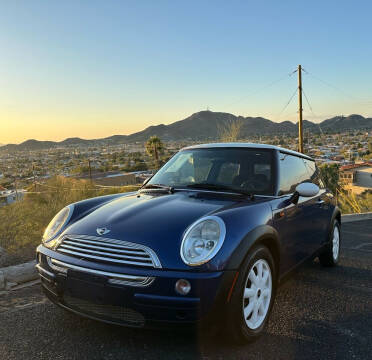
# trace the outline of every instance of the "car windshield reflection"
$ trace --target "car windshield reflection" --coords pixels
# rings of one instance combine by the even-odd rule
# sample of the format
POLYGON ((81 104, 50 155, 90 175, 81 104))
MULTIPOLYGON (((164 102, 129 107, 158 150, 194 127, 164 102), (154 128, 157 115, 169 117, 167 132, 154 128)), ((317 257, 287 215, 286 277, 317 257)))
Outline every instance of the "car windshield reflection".
POLYGON ((273 157, 272 152, 265 149, 225 148, 209 148, 207 149, 194 149, 184 150, 178 153, 153 176, 146 186, 156 185, 160 185, 176 188, 186 187, 191 188, 240 191, 240 193, 266 195, 273 195, 274 191, 273 180, 273 157))

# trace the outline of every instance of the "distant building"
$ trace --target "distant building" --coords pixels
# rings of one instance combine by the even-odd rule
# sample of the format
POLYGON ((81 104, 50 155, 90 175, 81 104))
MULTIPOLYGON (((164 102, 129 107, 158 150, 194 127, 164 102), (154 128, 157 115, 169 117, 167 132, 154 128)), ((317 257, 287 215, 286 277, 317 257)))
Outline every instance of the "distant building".
MULTIPOLYGON (((106 173, 94 173, 91 177, 93 182, 98 185, 111 186, 117 186, 134 185, 138 183, 137 179, 136 174, 132 173, 112 172, 108 172, 106 173)), ((85 175, 78 178, 82 179, 90 179, 90 175, 85 175)))
POLYGON ((340 169, 340 180, 343 185, 345 189, 351 191, 352 193, 359 194, 367 190, 372 190, 372 163, 360 163, 358 164, 353 164, 342 166, 340 169))
POLYGON ((130 174, 117 173, 119 174, 108 175, 96 178, 94 178, 94 182, 99 185, 112 186, 117 186, 134 185, 138 182, 137 181, 135 174, 130 174))
POLYGON ((0 184, 0 207, 11 204, 19 200, 22 200, 24 197, 24 190, 14 191, 16 190, 8 190, 3 187, 0 184))

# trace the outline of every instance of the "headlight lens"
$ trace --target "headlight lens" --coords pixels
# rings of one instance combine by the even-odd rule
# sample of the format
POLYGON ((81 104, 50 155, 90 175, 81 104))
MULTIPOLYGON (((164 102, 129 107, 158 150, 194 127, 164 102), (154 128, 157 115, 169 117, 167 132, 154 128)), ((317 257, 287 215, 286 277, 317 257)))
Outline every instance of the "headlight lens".
POLYGON ((64 208, 56 214, 54 218, 51 221, 45 231, 43 237, 43 242, 46 243, 48 242, 56 236, 63 228, 68 222, 70 220, 73 210, 73 206, 71 205, 64 208))
POLYGON ((225 225, 221 218, 214 216, 209 216, 199 220, 190 226, 183 237, 180 254, 183 261, 190 266, 194 266, 204 264, 214 257, 220 249, 224 241, 226 233, 225 225))

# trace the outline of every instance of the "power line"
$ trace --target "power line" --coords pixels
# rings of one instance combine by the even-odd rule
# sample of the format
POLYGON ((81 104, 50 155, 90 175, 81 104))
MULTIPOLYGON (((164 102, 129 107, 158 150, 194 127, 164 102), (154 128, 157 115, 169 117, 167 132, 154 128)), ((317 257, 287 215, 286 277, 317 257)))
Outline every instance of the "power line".
POLYGON ((356 101, 367 105, 372 105, 372 100, 364 100, 357 98, 350 94, 346 92, 342 89, 334 85, 307 71, 304 72, 309 75, 315 79, 319 81, 325 85, 335 90, 354 101, 356 101))
POLYGON ((270 83, 259 89, 249 93, 246 95, 224 106, 225 108, 233 105, 249 97, 267 89, 284 80, 291 76, 295 72, 292 72, 270 83))
MULTIPOLYGON (((307 96, 304 90, 302 88, 302 91, 304 95, 306 101, 309 107, 311 112, 314 117, 317 117, 313 111, 312 106, 311 106, 307 96)), ((318 126, 322 135, 324 135, 324 134, 319 123, 317 123, 318 126)))
POLYGON ((303 93, 306 101, 312 114, 315 116, 315 115, 308 99, 306 94, 304 90, 303 89, 303 93))
POLYGON ((291 102, 294 97, 296 94, 298 90, 298 89, 297 87, 295 91, 292 95, 288 101, 280 112, 278 116, 277 115, 277 119, 278 121, 280 117, 285 110, 291 102))

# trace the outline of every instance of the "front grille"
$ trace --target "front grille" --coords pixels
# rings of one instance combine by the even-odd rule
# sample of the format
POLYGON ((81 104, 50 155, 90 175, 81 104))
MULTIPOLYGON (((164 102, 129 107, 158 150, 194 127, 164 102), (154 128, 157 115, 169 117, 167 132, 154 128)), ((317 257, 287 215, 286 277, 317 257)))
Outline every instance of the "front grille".
MULTIPOLYGON (((122 285, 144 287, 151 285, 155 278, 146 276, 124 274, 122 273, 115 273, 92 269, 71 264, 63 262, 53 258, 47 257, 47 262, 49 267, 58 273, 66 275, 69 269, 102 277, 107 278, 108 283, 116 285, 122 285)), ((37 268, 42 271, 46 271, 37 264, 37 268)))
POLYGON ((116 264, 120 264, 160 268, 162 267, 159 260, 155 253, 149 248, 145 246, 120 240, 82 235, 66 235, 61 240, 56 250, 61 253, 67 254, 71 256, 90 261, 116 264))
POLYGON ((134 310, 125 307, 110 305, 97 304, 81 299, 65 295, 64 298, 64 302, 66 306, 89 315, 106 320, 117 321, 121 323, 125 323, 132 326, 140 327, 144 326, 145 322, 143 315, 134 310))

